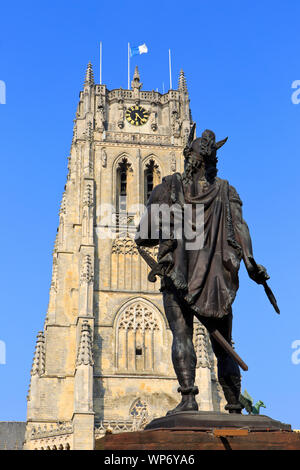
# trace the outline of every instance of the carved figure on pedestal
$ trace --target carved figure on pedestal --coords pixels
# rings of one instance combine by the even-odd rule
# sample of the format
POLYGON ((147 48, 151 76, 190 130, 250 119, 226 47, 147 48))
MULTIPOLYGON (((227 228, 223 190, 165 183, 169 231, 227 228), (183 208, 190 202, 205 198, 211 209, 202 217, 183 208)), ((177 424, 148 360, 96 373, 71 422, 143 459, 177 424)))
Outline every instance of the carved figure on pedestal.
POLYGON ((198 405, 195 399, 198 389, 195 384, 196 357, 193 342, 193 317, 196 316, 209 332, 213 350, 217 358, 218 378, 227 402, 225 409, 232 413, 241 413, 243 406, 239 400, 241 384, 240 364, 247 371, 247 367, 231 347, 232 313, 232 304, 239 286, 238 275, 241 260, 243 259, 250 278, 259 284, 265 285, 269 277, 264 267, 255 263, 253 257, 251 240, 248 227, 242 216, 242 202, 235 188, 226 181, 217 177, 217 151, 228 139, 216 143, 214 132, 206 129, 200 138, 193 140, 195 124, 192 129, 184 151, 185 165, 183 174, 175 173, 164 178, 161 184, 154 188, 147 203, 147 209, 140 222, 136 236, 136 240, 140 253, 153 269, 149 276, 150 281, 157 273, 161 278, 161 288, 166 316, 173 334, 172 359, 179 384, 178 390, 182 396, 181 403, 168 414, 180 411, 198 410, 198 405), (163 218, 153 216, 157 207, 172 207, 168 237, 162 222, 163 218), (158 264, 146 257, 142 247, 153 246, 159 244, 158 264), (191 243, 187 236, 186 227, 190 227, 195 235, 191 242, 196 242, 200 232, 203 238, 201 246, 191 243), (203 207, 203 223, 199 225, 197 221, 197 211, 203 207), (178 212, 182 217, 181 222, 183 229, 178 237, 178 212), (186 206, 190 207, 192 211, 185 211, 186 206))

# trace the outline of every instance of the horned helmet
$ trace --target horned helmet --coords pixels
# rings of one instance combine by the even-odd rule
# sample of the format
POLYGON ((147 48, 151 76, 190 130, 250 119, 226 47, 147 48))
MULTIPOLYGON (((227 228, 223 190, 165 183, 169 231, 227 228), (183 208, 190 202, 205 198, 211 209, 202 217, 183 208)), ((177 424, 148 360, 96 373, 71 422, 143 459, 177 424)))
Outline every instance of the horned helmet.
POLYGON ((218 149, 222 147, 227 141, 228 137, 218 142, 216 140, 214 132, 206 129, 202 134, 201 137, 194 140, 194 137, 196 124, 194 123, 191 129, 187 142, 186 146, 183 151, 185 159, 189 159, 193 155, 194 158, 213 160, 216 159, 216 154, 218 149))

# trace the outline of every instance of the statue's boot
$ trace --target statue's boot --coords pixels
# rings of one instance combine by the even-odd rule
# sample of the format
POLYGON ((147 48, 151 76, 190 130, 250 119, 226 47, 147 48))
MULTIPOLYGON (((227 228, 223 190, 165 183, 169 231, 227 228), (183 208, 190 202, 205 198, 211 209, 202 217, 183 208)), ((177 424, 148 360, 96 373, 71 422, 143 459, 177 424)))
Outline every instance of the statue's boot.
POLYGON ((186 411, 198 411, 198 405, 195 398, 195 395, 199 393, 198 387, 196 386, 192 386, 194 387, 179 387, 178 390, 182 395, 182 399, 180 403, 173 409, 167 412, 167 415, 170 415, 174 413, 186 411))
POLYGON ((241 389, 241 377, 234 375, 226 375, 228 376, 219 377, 219 382, 222 387, 224 394, 227 403, 224 410, 228 410, 230 414, 231 413, 241 414, 242 408, 243 410, 243 405, 239 402, 239 398, 241 389))

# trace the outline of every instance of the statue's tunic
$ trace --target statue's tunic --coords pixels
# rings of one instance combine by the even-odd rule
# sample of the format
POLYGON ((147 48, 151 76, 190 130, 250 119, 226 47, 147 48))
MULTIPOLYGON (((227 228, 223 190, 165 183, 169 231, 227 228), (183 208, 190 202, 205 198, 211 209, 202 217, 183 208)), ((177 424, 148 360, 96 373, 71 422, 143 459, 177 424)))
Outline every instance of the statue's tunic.
MULTIPOLYGON (((168 287, 175 288, 178 294, 185 299, 194 311, 203 316, 220 318, 229 313, 239 285, 238 274, 241 258, 245 259, 246 267, 248 262, 248 256, 252 255, 251 242, 247 225, 242 218, 241 209, 242 203, 235 189, 225 180, 218 178, 211 184, 204 181, 203 185, 197 181, 183 185, 181 175, 177 173, 163 178, 163 182, 154 189, 149 199, 146 212, 142 218, 136 239, 137 244, 143 246, 152 246, 159 243, 159 252, 158 259, 163 277, 162 282, 162 291, 168 287), (204 230, 203 243, 200 248, 190 249, 192 240, 185 237, 184 230, 182 237, 176 238, 171 217, 171 235, 168 240, 164 239, 160 235, 159 240, 150 237, 155 231, 151 225, 158 223, 156 218, 151 217, 151 208, 152 204, 162 204, 175 205, 183 209, 184 205, 191 204, 195 211, 197 204, 203 204, 204 212, 204 230), (148 239, 144 236, 146 231, 140 230, 146 222, 148 226, 148 239)), ((187 212, 183 211, 183 217, 187 217, 187 212)), ((191 225, 191 219, 184 222, 191 225)))

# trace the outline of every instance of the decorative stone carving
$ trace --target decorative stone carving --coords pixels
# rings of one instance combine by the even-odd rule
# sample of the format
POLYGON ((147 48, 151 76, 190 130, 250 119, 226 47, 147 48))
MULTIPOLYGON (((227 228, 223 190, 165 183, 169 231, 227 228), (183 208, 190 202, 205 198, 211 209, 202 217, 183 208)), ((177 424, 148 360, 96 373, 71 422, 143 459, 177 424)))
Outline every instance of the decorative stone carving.
POLYGON ((184 142, 184 146, 187 143, 190 132, 190 129, 186 127, 184 130, 184 134, 183 138, 184 142))
POLYGON ((138 254, 138 252, 136 244, 132 238, 128 237, 129 238, 119 238, 115 239, 112 245, 112 254, 121 254, 134 255, 138 254))
POLYGON ((100 101, 99 105, 98 103, 97 114, 97 131, 99 132, 103 132, 105 129, 105 109, 104 105, 102 101, 100 101))
POLYGON ((112 142, 135 143, 139 143, 155 145, 171 145, 171 137, 167 135, 145 134, 135 134, 124 132, 123 133, 119 132, 112 132, 110 131, 106 133, 105 141, 112 142))
POLYGON ((138 68, 136 65, 132 83, 131 81, 131 86, 133 90, 134 94, 134 97, 138 97, 139 96, 139 92, 142 86, 142 84, 140 81, 140 77, 138 69, 138 68))
POLYGON ((139 398, 135 400, 131 406, 130 409, 129 415, 135 418, 137 418, 144 417, 148 415, 148 406, 146 402, 143 400, 142 402, 141 398, 139 398))
POLYGON ((90 142, 92 141, 93 137, 93 124, 90 120, 87 124, 85 133, 86 139, 90 142))
POLYGON ((159 364, 156 360, 157 354, 157 348, 161 348, 161 325, 156 312, 147 305, 138 301, 129 305, 120 315, 116 327, 116 368, 120 370, 131 372, 138 371, 153 371, 159 369, 159 364))
POLYGON ((102 167, 106 167, 107 165, 107 154, 105 148, 102 148, 101 151, 101 159, 102 167))
POLYGON ((118 123, 117 123, 119 128, 122 129, 124 126, 124 122, 125 110, 124 103, 123 99, 119 99, 119 104, 118 111, 119 109, 118 114, 119 114, 118 123))
POLYGON ((178 112, 175 110, 174 110, 171 115, 171 122, 172 132, 175 137, 179 137, 180 135, 180 131, 181 125, 179 119, 178 112))
POLYGON ((60 215, 62 214, 66 214, 66 195, 64 191, 62 198, 60 209, 60 215))
POLYGON ((92 183, 88 183, 86 186, 83 197, 83 206, 85 206, 89 207, 93 206, 93 196, 92 183))
POLYGON ((85 365, 92 365, 94 364, 93 360, 92 351, 92 337, 90 327, 87 320, 84 320, 82 324, 81 331, 80 341, 77 354, 76 366, 85 365))
POLYGON ((151 104, 150 122, 151 128, 154 131, 156 131, 158 127, 157 124, 157 105, 155 101, 154 100, 151 104))
POLYGON ((94 77, 93 70, 91 62, 89 62, 87 66, 86 74, 84 84, 86 86, 90 86, 94 85, 94 77))
POLYGON ((156 317, 156 314, 145 305, 138 303, 130 306, 123 312, 119 320, 118 329, 131 329, 135 331, 139 329, 144 330, 148 329, 151 330, 159 330, 159 324, 156 317))
POLYGON ((174 152, 171 152, 170 154, 171 172, 174 173, 176 172, 176 156, 174 152))
POLYGON ((148 405, 145 401, 140 398, 136 399, 132 405, 131 405, 129 414, 132 416, 139 428, 142 429, 146 426, 149 421, 149 409, 148 405))
POLYGON ((45 372, 45 341, 44 332, 40 331, 37 336, 37 340, 33 362, 31 373, 32 376, 36 375, 40 376, 44 374, 45 372))
POLYGON ((85 255, 82 266, 80 278, 80 282, 81 284, 86 283, 92 283, 94 279, 93 274, 93 267, 91 257, 90 255, 85 255))
POLYGON ((209 356, 209 346, 207 334, 205 328, 198 321, 195 330, 195 350, 197 358, 197 368, 201 367, 206 368, 204 367, 210 368, 211 364, 209 356))
POLYGON ((152 171, 153 172, 153 176, 155 180, 154 182, 154 186, 160 183, 161 173, 159 165, 156 163, 155 158, 155 157, 147 161, 145 168, 152 171))
POLYGON ((183 93, 188 93, 186 80, 185 75, 182 69, 181 68, 180 72, 178 84, 178 90, 183 93))
POLYGON ((73 433, 73 427, 72 422, 60 422, 56 424, 46 424, 43 426, 33 426, 31 430, 31 438, 34 439, 38 439, 48 437, 59 436, 65 434, 69 434, 73 433))
POLYGON ((103 437, 107 431, 115 433, 131 432, 144 429, 144 428, 150 421, 157 416, 151 415, 153 416, 147 415, 146 419, 143 414, 141 417, 130 417, 130 419, 124 420, 120 419, 116 420, 103 420, 96 426, 95 431, 95 438, 103 437))

